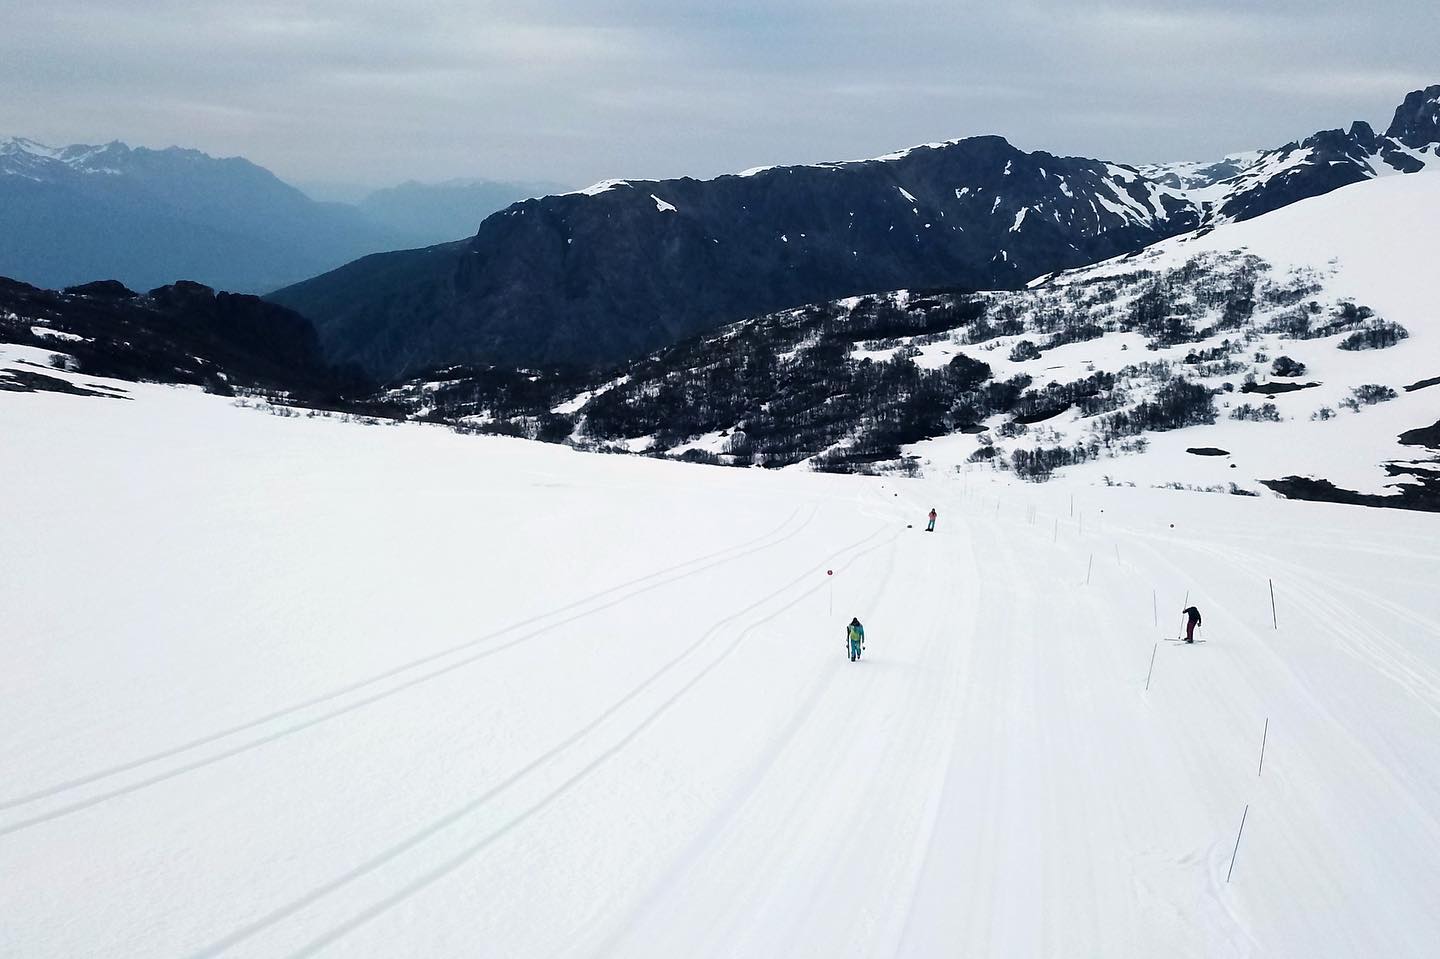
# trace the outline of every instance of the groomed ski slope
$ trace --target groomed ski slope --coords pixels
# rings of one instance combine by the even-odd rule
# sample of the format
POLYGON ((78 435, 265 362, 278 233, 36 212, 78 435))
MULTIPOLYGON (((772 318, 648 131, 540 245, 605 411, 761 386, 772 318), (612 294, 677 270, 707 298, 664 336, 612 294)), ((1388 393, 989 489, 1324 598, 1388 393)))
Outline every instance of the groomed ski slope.
POLYGON ((911 482, 695 467, 443 432, 269 416, 191 391, 121 383, 133 400, 11 393, 0 398, 0 611, 0 954, 8 956, 996 956, 1433 956, 1440 934, 1440 520, 1431 515, 1192 493, 1073 485, 1003 486, 958 474, 911 482), (1203 646, 1172 646, 1186 597, 1204 611, 1203 646), (856 614, 868 627, 865 660, 845 660, 842 625, 856 614), (930 505, 941 513, 936 534, 921 532, 930 505))

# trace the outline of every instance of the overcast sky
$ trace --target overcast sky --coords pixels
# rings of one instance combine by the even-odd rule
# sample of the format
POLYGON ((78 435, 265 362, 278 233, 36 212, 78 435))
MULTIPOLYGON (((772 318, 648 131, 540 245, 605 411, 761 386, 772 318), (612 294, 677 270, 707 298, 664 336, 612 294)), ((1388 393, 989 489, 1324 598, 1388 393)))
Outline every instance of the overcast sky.
POLYGON ((919 142, 998 132, 1022 148, 1140 162, 1217 157, 1227 152, 1279 143, 1359 118, 1383 128, 1404 92, 1440 81, 1440 5, 1433 0, 1222 0, 1105 4, 1071 0, 898 0, 512 0, 506 4, 478 0, 226 0, 0 0, 0 136, 23 135, 54 144, 124 140, 136 146, 194 145, 216 155, 244 155, 292 181, 377 184, 467 176, 584 184, 610 176, 709 176, 754 165, 865 157, 919 142))

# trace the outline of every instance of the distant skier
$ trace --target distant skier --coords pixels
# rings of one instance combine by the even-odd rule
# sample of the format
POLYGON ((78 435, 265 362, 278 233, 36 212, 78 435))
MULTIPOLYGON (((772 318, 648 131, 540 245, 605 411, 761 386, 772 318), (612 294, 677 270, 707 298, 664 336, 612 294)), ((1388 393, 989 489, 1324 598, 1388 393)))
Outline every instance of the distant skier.
POLYGON ((864 629, 858 618, 853 618, 847 629, 847 645, 850 661, 857 661, 861 656, 864 646, 864 629))
POLYGON ((929 532, 934 532, 935 523, 938 515, 933 506, 928 515, 928 525, 926 531, 929 532))
POLYGON ((1190 643, 1194 643, 1194 631, 1196 627, 1202 625, 1202 621, 1200 612, 1197 607, 1191 606, 1181 612, 1187 617, 1185 642, 1190 643))

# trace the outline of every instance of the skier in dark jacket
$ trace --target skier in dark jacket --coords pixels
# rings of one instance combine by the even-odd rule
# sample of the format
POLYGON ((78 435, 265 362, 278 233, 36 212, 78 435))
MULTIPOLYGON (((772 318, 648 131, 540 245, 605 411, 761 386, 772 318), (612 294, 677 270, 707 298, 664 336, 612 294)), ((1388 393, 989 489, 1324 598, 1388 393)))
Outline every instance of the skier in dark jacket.
POLYGON ((1194 643, 1194 629, 1202 624, 1201 614, 1197 607, 1191 606, 1181 612, 1187 617, 1185 642, 1190 643, 1194 643))
POLYGON ((858 660, 863 652, 864 644, 864 629, 858 618, 853 618, 847 629, 847 647, 851 662, 858 660))
POLYGON ((933 506, 928 515, 928 525, 926 531, 934 531, 935 524, 937 517, 937 513, 933 506))

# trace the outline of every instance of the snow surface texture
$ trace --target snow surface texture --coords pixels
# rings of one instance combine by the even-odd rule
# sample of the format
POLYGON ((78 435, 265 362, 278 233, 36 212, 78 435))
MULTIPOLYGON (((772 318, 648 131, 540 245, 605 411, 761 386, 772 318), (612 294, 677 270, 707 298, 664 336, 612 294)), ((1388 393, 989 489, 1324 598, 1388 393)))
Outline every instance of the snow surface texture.
MULTIPOLYGON (((193 390, 125 383, 128 401, 44 393, 0 393, 0 524, 8 547, 0 556, 0 955, 33 957, 120 956, 1431 956, 1440 937, 1440 591, 1440 521, 1431 515, 1137 489, 1008 484, 980 472, 913 481, 695 467, 411 427, 268 416, 193 390), (1171 645, 1186 601, 1204 610, 1203 646, 1171 645), (864 661, 845 661, 842 626, 854 614, 868 627, 864 661), (937 533, 921 532, 929 507, 940 511, 937 533)), ((1 363, 45 357, 9 348, 1 363)))

